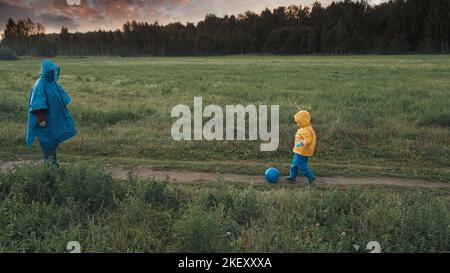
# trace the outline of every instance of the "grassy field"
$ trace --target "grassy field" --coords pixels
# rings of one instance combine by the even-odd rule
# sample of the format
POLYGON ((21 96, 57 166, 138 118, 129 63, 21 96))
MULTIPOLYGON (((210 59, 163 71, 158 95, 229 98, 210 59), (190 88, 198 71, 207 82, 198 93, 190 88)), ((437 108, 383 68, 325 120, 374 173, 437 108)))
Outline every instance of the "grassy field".
MULTIPOLYGON (((366 56, 344 57, 305 57, 238 56, 234 57, 190 58, 102 58, 56 59, 62 68, 61 82, 73 98, 71 108, 80 133, 76 139, 62 146, 65 160, 75 157, 106 160, 128 164, 144 162, 166 168, 177 168, 246 173, 261 173, 267 165, 279 166, 285 173, 291 159, 291 150, 295 130, 292 117, 299 109, 306 108, 312 111, 318 138, 317 154, 311 164, 319 175, 360 175, 418 177, 450 182, 450 56, 366 56), (193 96, 203 96, 204 105, 215 103, 223 107, 228 104, 280 104, 281 144, 278 152, 260 153, 258 142, 174 142, 170 135, 170 128, 175 120, 170 117, 170 110, 177 104, 193 105, 193 96)), ((0 157, 10 159, 38 156, 38 150, 28 151, 24 146, 28 92, 39 74, 39 59, 0 63, 0 157)))
MULTIPOLYGON (((226 184, 221 180, 202 184, 173 184, 139 180, 131 175, 127 181, 116 181, 100 167, 105 164, 128 166, 146 164, 158 169, 177 169, 224 173, 261 174, 267 166, 276 166, 286 173, 291 160, 291 151, 295 128, 291 117, 300 109, 309 109, 313 114, 318 140, 317 154, 312 160, 312 166, 319 176, 383 176, 417 178, 450 182, 450 56, 270 57, 266 56, 199 58, 62 58, 54 60, 62 66, 61 82, 74 99, 70 109, 75 118, 79 135, 61 147, 60 155, 66 163, 58 170, 37 165, 20 167, 0 175, 0 252, 64 252, 69 241, 80 241, 83 252, 356 252, 354 245, 361 246, 359 252, 369 252, 364 248, 369 241, 379 241, 383 252, 440 252, 450 250, 450 198, 448 190, 405 189, 392 187, 310 188, 282 185, 258 185, 226 184), (202 96, 204 104, 280 105, 281 144, 278 152, 260 153, 259 142, 174 142, 170 136, 172 107, 178 104, 193 105, 194 96, 202 96)), ((29 151, 24 147, 28 93, 39 73, 40 60, 32 59, 0 63, 0 160, 38 159, 38 146, 29 151)))
POLYGON ((72 164, 56 170, 47 167, 25 166, 5 174, 0 174, 0 252, 65 252, 68 241, 79 241, 83 252, 289 252, 354 252, 367 253, 366 245, 373 240, 380 243, 382 252, 441 252, 450 250, 450 204, 448 191, 363 189, 359 188, 324 190, 286 186, 253 186, 231 185, 216 181, 206 184, 181 185, 139 180, 131 176, 128 181, 118 182, 96 165, 72 164), (361 246, 358 251, 353 245, 361 246))

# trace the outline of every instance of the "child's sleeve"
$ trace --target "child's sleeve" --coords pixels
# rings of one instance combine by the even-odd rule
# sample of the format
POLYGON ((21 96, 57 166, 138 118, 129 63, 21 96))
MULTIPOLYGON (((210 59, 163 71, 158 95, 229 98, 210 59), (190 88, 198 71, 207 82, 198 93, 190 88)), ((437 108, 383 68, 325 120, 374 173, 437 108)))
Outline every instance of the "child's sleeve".
POLYGON ((48 110, 47 99, 44 88, 46 88, 41 84, 37 84, 33 89, 31 93, 29 104, 30 112, 34 112, 40 110, 48 110))
POLYGON ((304 130, 300 130, 299 133, 301 135, 302 141, 301 139, 302 144, 306 146, 312 143, 313 135, 311 131, 306 129, 304 130))

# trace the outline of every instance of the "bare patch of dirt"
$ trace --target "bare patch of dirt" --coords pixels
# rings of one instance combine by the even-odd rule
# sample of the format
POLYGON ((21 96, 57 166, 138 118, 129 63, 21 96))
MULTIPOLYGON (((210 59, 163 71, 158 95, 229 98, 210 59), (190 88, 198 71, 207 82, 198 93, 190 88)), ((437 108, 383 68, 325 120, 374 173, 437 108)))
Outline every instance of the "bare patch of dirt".
MULTIPOLYGON (((192 183, 206 181, 214 181, 221 179, 227 182, 236 183, 267 183, 263 176, 240 175, 230 174, 220 174, 196 172, 174 171, 160 171, 154 170, 149 166, 140 166, 130 169, 119 167, 108 166, 107 170, 111 172, 116 179, 127 179, 128 175, 130 171, 139 178, 148 179, 153 179, 157 181, 167 180, 171 182, 186 183, 192 183)), ((321 177, 317 179, 316 184, 322 186, 331 186, 335 185, 340 186, 386 186, 409 187, 436 188, 450 188, 450 184, 446 183, 442 183, 423 180, 410 179, 390 178, 362 177, 321 177)), ((298 178, 298 182, 301 182, 302 178, 298 178)))
MULTIPOLYGON (((134 175, 142 179, 152 179, 157 181, 161 181, 165 180, 176 183, 196 183, 206 181, 212 181, 223 180, 232 183, 252 183, 257 184, 266 183, 263 176, 242 175, 230 174, 219 174, 198 172, 178 171, 161 171, 155 170, 150 166, 139 166, 131 168, 127 168, 120 166, 107 165, 105 169, 111 173, 115 179, 123 180, 127 179, 130 172, 134 175)), ((380 186, 415 187, 440 189, 450 189, 450 183, 444 183, 415 179, 389 178, 365 177, 321 177, 317 179, 316 184, 320 186, 380 186)), ((10 162, 0 161, 0 171, 6 171, 15 167, 30 163, 29 161, 16 161, 10 162)), ((301 177, 297 182, 301 182, 301 177)))

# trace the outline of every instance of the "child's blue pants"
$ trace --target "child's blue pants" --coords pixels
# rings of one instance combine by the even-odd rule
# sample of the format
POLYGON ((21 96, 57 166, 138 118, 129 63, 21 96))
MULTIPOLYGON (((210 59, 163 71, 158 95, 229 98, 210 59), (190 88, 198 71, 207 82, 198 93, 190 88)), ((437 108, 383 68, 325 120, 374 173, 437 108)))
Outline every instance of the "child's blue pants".
POLYGON ((308 157, 302 156, 295 153, 294 154, 294 159, 291 165, 290 174, 290 178, 295 179, 296 179, 299 174, 299 170, 301 172, 303 176, 307 177, 310 181, 314 180, 316 178, 313 172, 310 168, 308 164, 308 157))

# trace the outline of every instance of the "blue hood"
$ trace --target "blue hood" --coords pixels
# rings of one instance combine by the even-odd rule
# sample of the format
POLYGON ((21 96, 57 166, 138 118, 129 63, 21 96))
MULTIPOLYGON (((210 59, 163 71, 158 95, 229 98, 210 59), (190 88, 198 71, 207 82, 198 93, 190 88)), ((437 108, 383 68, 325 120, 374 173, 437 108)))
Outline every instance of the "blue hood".
POLYGON ((60 69, 59 66, 48 60, 45 61, 41 63, 41 78, 45 79, 50 82, 58 81, 60 73, 60 69), (55 75, 55 70, 56 72, 56 78, 55 75))

